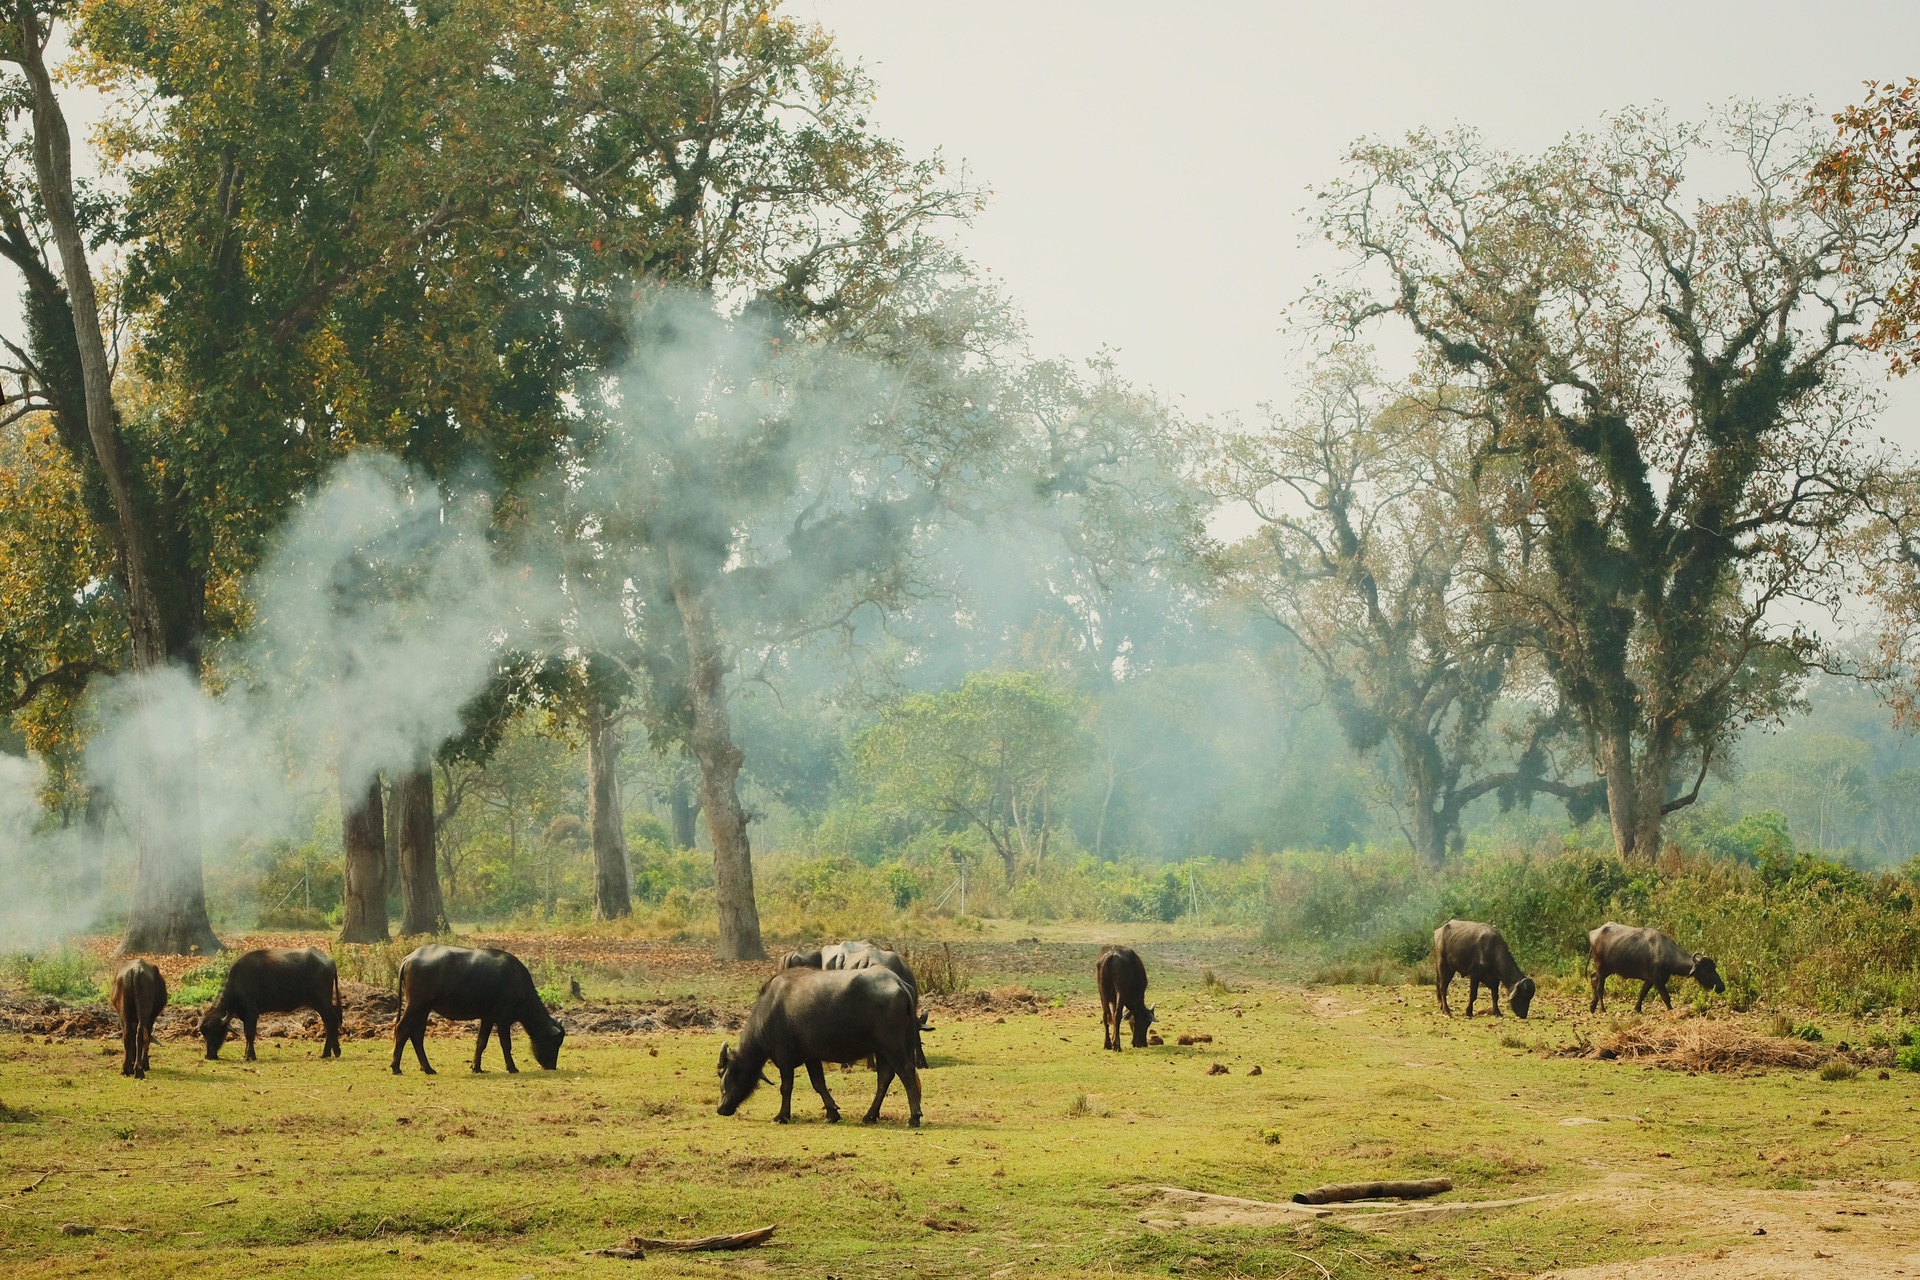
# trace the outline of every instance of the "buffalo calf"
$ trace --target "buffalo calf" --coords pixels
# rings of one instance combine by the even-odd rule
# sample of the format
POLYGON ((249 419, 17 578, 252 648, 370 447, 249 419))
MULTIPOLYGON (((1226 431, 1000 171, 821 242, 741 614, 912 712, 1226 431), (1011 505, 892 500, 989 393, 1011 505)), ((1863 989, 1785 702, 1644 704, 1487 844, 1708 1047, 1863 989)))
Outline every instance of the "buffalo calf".
POLYGON ((112 981, 111 1006, 123 1021, 123 1075, 143 1079, 150 1065, 150 1052, 155 1021, 167 1002, 167 987, 163 976, 154 965, 144 959, 132 959, 122 966, 112 981))
POLYGON ((478 1073, 489 1037, 496 1029, 507 1072, 518 1072, 511 1050, 510 1027, 517 1021, 526 1030, 541 1068, 554 1070, 565 1031, 546 1008, 525 965, 514 955, 497 949, 469 949, 430 944, 414 950, 400 965, 399 982, 402 1008, 396 1023, 391 1072, 400 1074, 403 1047, 411 1040, 422 1072, 434 1075, 424 1050, 424 1032, 432 1013, 453 1021, 479 1020, 479 1030, 471 1069, 478 1073))
POLYGON ((1500 931, 1492 925, 1454 919, 1435 930, 1434 943, 1438 969, 1436 987, 1438 1001, 1445 1014, 1452 1016, 1447 993, 1455 975, 1468 977, 1470 984, 1466 1016, 1471 1018, 1480 988, 1484 985, 1488 990, 1493 1016, 1501 1016, 1499 1001, 1502 986, 1510 992, 1510 1007, 1519 1018, 1527 1018, 1536 983, 1519 969, 1500 931))
POLYGON ((1609 922, 1589 932, 1589 960, 1592 970, 1592 995, 1590 1013, 1603 1009, 1606 977, 1616 975, 1643 983, 1634 1011, 1641 1012, 1649 991, 1657 991, 1670 1011, 1673 1005, 1666 983, 1673 977, 1694 977, 1708 992, 1726 991, 1714 959, 1685 951, 1670 937, 1651 928, 1626 926, 1609 922))
POLYGON ((1120 1051, 1120 1023, 1123 1016, 1131 1018, 1133 1047, 1140 1048, 1148 1046, 1148 1029, 1155 1020, 1155 1011, 1144 1002, 1148 981, 1144 963, 1134 950, 1122 946, 1106 946, 1096 959, 1096 979, 1101 999, 1103 1020, 1103 1048, 1120 1051))
POLYGON ((234 961, 218 998, 205 1012, 199 1026, 208 1059, 217 1059, 221 1048, 231 1034, 231 1019, 238 1017, 245 1037, 245 1061, 256 1061, 255 1042, 259 1018, 263 1013, 285 1013, 308 1007, 320 1015, 326 1032, 322 1058, 341 1056, 339 1036, 343 1014, 337 969, 328 953, 316 947, 296 949, 262 949, 249 951, 234 961))

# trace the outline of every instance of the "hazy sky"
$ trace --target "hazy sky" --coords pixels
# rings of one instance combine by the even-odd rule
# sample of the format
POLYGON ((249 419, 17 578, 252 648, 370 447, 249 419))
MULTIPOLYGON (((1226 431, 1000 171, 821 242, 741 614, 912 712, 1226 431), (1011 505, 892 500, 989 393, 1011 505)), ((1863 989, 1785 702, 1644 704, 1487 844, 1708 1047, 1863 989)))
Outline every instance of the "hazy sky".
MULTIPOLYGON (((1861 81, 1920 75, 1920 3, 1703 3, 1681 0, 1592 3, 1147 3, 1136 0, 790 0, 789 12, 823 22, 879 80, 878 125, 920 153, 940 148, 992 188, 992 201, 966 242, 1027 312, 1040 354, 1084 355, 1110 344, 1128 374, 1204 413, 1286 398, 1289 343, 1277 332, 1282 312, 1329 259, 1301 239, 1307 186, 1335 176, 1343 147, 1358 136, 1464 123, 1513 148, 1536 148, 1620 105, 1660 102, 1690 117, 1729 97, 1805 96, 1832 110, 1858 98, 1861 81)), ((1920 388, 1902 387, 1888 434, 1920 442, 1920 388)))

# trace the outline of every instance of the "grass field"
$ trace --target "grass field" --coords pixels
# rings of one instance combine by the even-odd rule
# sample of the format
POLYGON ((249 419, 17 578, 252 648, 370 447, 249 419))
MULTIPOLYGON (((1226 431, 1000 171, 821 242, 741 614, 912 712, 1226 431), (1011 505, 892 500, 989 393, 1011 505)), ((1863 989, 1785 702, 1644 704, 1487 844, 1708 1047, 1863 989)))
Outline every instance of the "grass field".
MULTIPOLYGON (((971 946, 974 987, 1001 995, 936 1012, 922 1130, 909 1130, 897 1087, 876 1127, 857 1124, 874 1082, 864 1069, 827 1075, 848 1120, 830 1127, 802 1080, 791 1126, 771 1124, 778 1092, 764 1088, 732 1119, 715 1115, 717 1032, 573 1036, 556 1071, 470 1074, 471 1030, 449 1027, 428 1042, 440 1075, 387 1073, 388 1041, 350 1039, 339 1062, 321 1061, 317 1038, 263 1038, 259 1063, 204 1062, 195 1042, 162 1040, 144 1083, 120 1078, 117 1040, 11 1035, 0 1041, 0 1272, 22 1275, 253 1276, 288 1268, 315 1275, 765 1275, 823 1277, 1127 1275, 1474 1276, 1575 1272, 1589 1276, 1920 1276, 1920 1121, 1913 1073, 1823 1081, 1811 1072, 1700 1074, 1554 1055, 1614 1027, 1561 987, 1543 992, 1531 1021, 1439 1018, 1428 988, 1290 985, 1283 965, 1240 942, 1145 944, 1165 1046, 1102 1054, 1088 944, 971 946), (1164 1195, 1164 1187, 1270 1202, 1320 1182, 1442 1175, 1457 1188, 1434 1204, 1544 1197, 1508 1207, 1373 1219, 1360 1209, 1310 1221, 1284 1211, 1164 1195), (678 1238, 771 1225, 773 1241, 746 1254, 588 1257, 632 1234, 678 1238), (1210 1033, 1211 1044, 1177 1046, 1179 1034, 1210 1033)), ((635 1000, 695 994, 744 1011, 762 968, 701 964, 636 942, 627 961, 580 966, 586 986, 635 1000)), ((1830 1041, 1867 1031, 1829 1023, 1830 1041)))

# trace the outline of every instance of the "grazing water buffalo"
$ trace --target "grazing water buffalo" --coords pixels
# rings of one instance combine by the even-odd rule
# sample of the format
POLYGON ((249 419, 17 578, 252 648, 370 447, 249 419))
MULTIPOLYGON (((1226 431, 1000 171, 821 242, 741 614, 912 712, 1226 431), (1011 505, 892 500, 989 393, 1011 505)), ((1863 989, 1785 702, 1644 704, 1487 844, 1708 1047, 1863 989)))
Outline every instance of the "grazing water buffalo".
POLYGON ((730 1117, 763 1080, 764 1066, 770 1061, 780 1070, 781 1107, 776 1121, 789 1122, 795 1070, 804 1066, 831 1123, 838 1121, 840 1112, 826 1086, 822 1065, 874 1058, 878 1077, 877 1090, 864 1122, 875 1122, 895 1075, 899 1076, 909 1100, 911 1127, 921 1123, 921 1089, 914 1057, 918 1028, 912 994, 903 980, 879 966, 836 971, 797 965, 778 972, 763 985, 735 1051, 723 1045, 719 1062, 722 1096, 717 1112, 730 1117))
POLYGON ((913 996, 918 1024, 914 1049, 916 1067, 926 1069, 927 1063, 918 1035, 933 1029, 919 1010, 917 978, 903 957, 893 950, 865 941, 845 941, 836 944, 790 953, 781 962, 781 969, 800 967, 833 970, 878 967, 892 972, 904 982, 913 996))
POLYGON ((1456 975, 1469 977, 1470 985, 1466 1016, 1472 1018, 1475 1001, 1482 985, 1488 989, 1493 1016, 1501 1016, 1499 997, 1502 986, 1510 991, 1510 1007, 1519 1018, 1527 1018, 1536 983, 1521 972, 1499 930, 1488 924, 1454 919, 1435 930, 1434 941, 1438 967, 1436 990, 1441 1009, 1451 1017, 1448 995, 1450 984, 1456 975))
POLYGON ((424 1051, 424 1032, 430 1013, 453 1021, 478 1020, 480 1025, 472 1069, 478 1073, 489 1036, 496 1030, 507 1072, 516 1073, 509 1034, 513 1022, 521 1023, 532 1042, 535 1056, 542 1069, 554 1070, 565 1032, 542 1003, 528 969, 517 957, 497 949, 469 949, 430 944, 416 949, 400 965, 401 1012, 396 1022, 391 1072, 399 1075, 403 1047, 411 1039, 422 1072, 434 1074, 424 1051))
POLYGON ((120 968, 113 979, 110 1004, 123 1022, 123 1060, 122 1075, 143 1079, 150 1065, 150 1052, 155 1021, 167 1002, 167 987, 163 976, 154 965, 144 959, 132 959, 120 968))
POLYGON ((256 1061, 255 1042, 259 1017, 264 1013, 283 1013, 309 1007, 319 1014, 326 1029, 322 1057, 340 1057, 339 1035, 343 1012, 336 966, 328 954, 317 947, 295 949, 261 949, 248 952, 234 961, 218 999, 204 1014, 198 1028, 206 1044, 206 1058, 215 1060, 232 1031, 230 1018, 240 1019, 246 1043, 245 1060, 256 1061))
POLYGON ((1131 1016, 1133 1046, 1139 1048, 1148 1046, 1148 1028, 1155 1020, 1155 1011, 1144 1003, 1148 981, 1145 967, 1137 953, 1128 947, 1106 946, 1096 959, 1096 978, 1101 998, 1103 1018, 1103 1048, 1120 1051, 1120 1021, 1123 1016, 1131 1016))
POLYGON ((1616 975, 1644 983, 1634 1010, 1640 1013, 1649 991, 1657 991, 1670 1011, 1673 1004, 1666 985, 1669 978, 1692 976, 1709 992, 1725 992, 1725 986, 1713 959, 1684 951, 1672 938, 1651 928, 1626 926, 1609 922, 1589 932, 1589 958, 1593 970, 1590 1013, 1604 1008, 1604 989, 1607 976, 1616 975))

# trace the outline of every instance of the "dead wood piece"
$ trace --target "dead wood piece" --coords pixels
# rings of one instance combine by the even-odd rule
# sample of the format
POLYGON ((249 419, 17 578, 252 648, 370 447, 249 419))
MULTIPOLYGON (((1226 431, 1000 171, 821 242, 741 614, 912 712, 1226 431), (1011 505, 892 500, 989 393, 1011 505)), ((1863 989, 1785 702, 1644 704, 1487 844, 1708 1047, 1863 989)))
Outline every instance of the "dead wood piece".
POLYGON ((124 1234, 136 1234, 140 1229, 131 1227, 107 1224, 92 1225, 67 1222, 60 1227, 61 1234, 67 1236, 85 1236, 101 1232, 114 1232, 124 1234))
POLYGON ((1450 1191, 1453 1184, 1446 1178, 1406 1181, 1386 1181, 1346 1184, 1331 1184, 1296 1193, 1292 1198, 1295 1203, 1316 1205, 1385 1198, 1410 1199, 1422 1198, 1450 1191))
POLYGON ((592 1255, 629 1259, 644 1259, 646 1250, 689 1252, 696 1251, 730 1251, 758 1246, 770 1238, 776 1229, 774 1224, 750 1231, 709 1236, 695 1239, 664 1239, 634 1236, 621 1245, 606 1249, 591 1251, 592 1255))
POLYGON ((42 1173, 31 1183, 18 1189, 17 1194, 26 1194, 34 1191, 53 1174, 54 1170, 49 1170, 42 1173))

